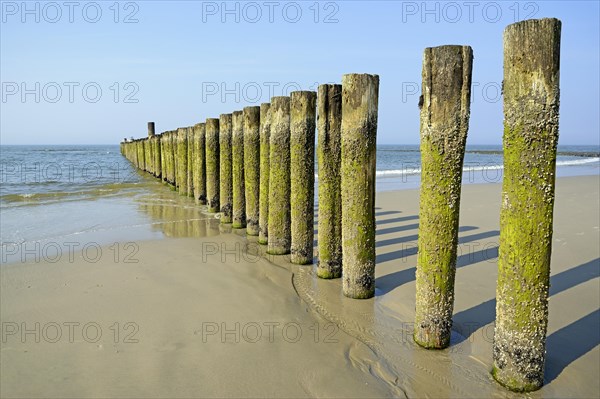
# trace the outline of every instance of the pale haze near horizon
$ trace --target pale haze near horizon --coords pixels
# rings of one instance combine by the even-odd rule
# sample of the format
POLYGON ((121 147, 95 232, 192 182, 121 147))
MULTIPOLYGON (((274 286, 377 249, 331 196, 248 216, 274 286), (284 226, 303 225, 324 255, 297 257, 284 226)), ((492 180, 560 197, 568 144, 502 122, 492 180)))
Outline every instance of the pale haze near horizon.
POLYGON ((562 22, 560 132, 559 144, 600 144, 599 2, 381 2, 354 1, 348 2, 171 2, 149 1, 127 2, 77 2, 70 8, 61 3, 29 2, 25 11, 22 2, 1 2, 0 71, 2 90, 0 125, 0 144, 116 144, 125 137, 145 137, 147 121, 155 121, 157 133, 196 123, 269 100, 269 95, 285 95, 294 90, 315 90, 320 83, 340 83, 343 73, 371 73, 380 75, 378 144, 417 144, 419 140, 419 114, 417 106, 420 90, 423 48, 447 44, 471 45, 474 53, 471 115, 468 144, 500 144, 502 139, 502 98, 499 92, 502 79, 502 36, 505 26, 525 18, 558 17, 562 22))

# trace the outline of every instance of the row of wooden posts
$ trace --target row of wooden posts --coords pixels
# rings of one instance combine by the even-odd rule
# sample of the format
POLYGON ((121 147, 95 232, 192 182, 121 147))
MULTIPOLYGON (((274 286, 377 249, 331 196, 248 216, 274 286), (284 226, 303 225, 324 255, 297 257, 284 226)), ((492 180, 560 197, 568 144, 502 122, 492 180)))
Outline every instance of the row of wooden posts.
MULTIPOLYGON (((154 135, 154 123, 148 123, 148 138, 122 143, 122 153, 137 166, 175 186, 179 191, 208 206, 208 212, 221 212, 221 223, 232 223, 234 228, 246 228, 249 235, 257 235, 269 254, 289 254, 296 265, 313 263, 314 172, 315 128, 318 124, 318 258, 317 275, 322 278, 343 278, 343 293, 350 298, 371 298, 375 291, 375 173, 379 78, 375 75, 344 74, 341 85, 319 85, 318 92, 296 91, 288 97, 273 97, 270 103, 245 108, 189 127, 154 135)), ((543 385, 546 340, 556 152, 558 134, 560 22, 556 19, 528 20, 508 26, 504 33, 504 174, 501 211, 493 376, 503 385, 517 391, 532 391, 543 385)), ((416 289, 415 342, 426 348, 444 348, 449 345, 452 323, 462 170, 469 119, 473 54, 470 46, 441 46, 424 50, 422 95, 419 101, 422 163, 416 289)))

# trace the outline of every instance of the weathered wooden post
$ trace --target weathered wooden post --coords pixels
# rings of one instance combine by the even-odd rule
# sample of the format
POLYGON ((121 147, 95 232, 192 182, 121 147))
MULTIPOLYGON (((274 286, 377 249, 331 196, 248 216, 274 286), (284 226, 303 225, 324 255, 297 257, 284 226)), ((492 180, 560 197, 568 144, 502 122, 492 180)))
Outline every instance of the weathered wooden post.
POLYGON ((161 134, 157 135, 153 138, 154 142, 154 176, 160 179, 162 174, 161 161, 161 140, 162 136, 160 135, 161 134))
POLYGON ((219 162, 219 119, 214 118, 210 118, 206 120, 205 128, 206 130, 206 164, 207 184, 206 182, 207 193, 208 211, 212 213, 219 212, 220 208, 219 203, 220 196, 219 189, 220 160, 219 162))
POLYGON ((194 126, 194 136, 193 140, 194 152, 193 170, 194 190, 194 197, 200 205, 206 205, 206 173, 205 150, 205 123, 199 123, 194 126))
POLYGON ((375 199, 376 145, 379 81, 378 75, 360 74, 347 74, 342 77, 342 145, 341 178, 342 222, 343 292, 346 297, 361 299, 374 297, 375 288, 375 199))
POLYGON ((146 171, 152 174, 156 173, 155 172, 155 163, 154 165, 155 157, 154 144, 155 144, 154 140, 155 134, 155 122, 148 122, 147 126, 148 128, 148 138, 146 142, 147 146, 145 156, 147 161, 146 164, 146 171))
POLYGON ((143 139, 139 139, 138 142, 138 159, 139 165, 138 163, 138 168, 142 170, 145 170, 145 140, 143 139))
POLYGON ((161 163, 161 178, 163 181, 167 181, 167 145, 166 145, 168 138, 167 132, 163 132, 160 136, 160 141, 161 163))
POLYGON ((423 60, 422 79, 422 101, 420 101, 421 161, 420 209, 419 218, 418 251, 416 279, 416 310, 414 340, 422 347, 439 349, 447 347, 450 342, 454 297, 454 284, 456 265, 462 171, 469 120, 473 53, 470 46, 453 46, 425 48, 423 60))
POLYGON ((270 115, 270 103, 262 103, 260 106, 260 176, 259 205, 259 234, 258 243, 264 245, 268 244, 268 222, 269 200, 269 145, 271 124, 270 115))
POLYGON ((267 253, 275 255, 289 254, 290 250, 291 233, 290 228, 290 97, 272 97, 270 106, 271 126, 270 142, 269 193, 268 236, 268 244, 267 253))
POLYGON ((232 175, 232 114, 221 114, 220 117, 220 207, 221 217, 220 221, 223 225, 232 223, 233 200, 232 175))
POLYGON ((234 111, 232 118, 232 186, 233 195, 232 228, 246 228, 245 186, 244 177, 244 144, 243 111, 234 111))
POLYGON ((316 120, 316 101, 317 93, 310 91, 296 91, 291 93, 290 108, 290 176, 291 198, 290 202, 291 230, 291 262, 297 264, 309 264, 313 262, 314 220, 314 171, 315 156, 314 152, 316 120))
POLYGON ((253 236, 258 236, 259 232, 259 207, 260 185, 260 106, 251 106, 243 108, 244 131, 243 135, 244 147, 244 169, 245 191, 246 213, 246 226, 247 234, 253 236))
POLYGON ((187 148, 187 185, 186 183, 187 190, 186 195, 190 197, 194 196, 193 178, 193 173, 194 167, 193 169, 194 156, 193 135, 194 131, 192 126, 186 128, 187 148))
POLYGON ((176 188, 176 151, 175 153, 176 147, 176 139, 177 131, 170 131, 169 149, 170 171, 171 179, 170 183, 176 188))
POLYGON ((188 180, 187 175, 188 168, 187 161, 188 163, 187 150, 187 128, 177 128, 177 148, 176 152, 177 156, 177 171, 176 182, 178 190, 181 195, 187 195, 187 184, 188 180))
POLYGON ((165 159, 165 181, 169 184, 171 184, 171 180, 172 176, 171 177, 172 170, 171 168, 172 164, 172 160, 171 155, 172 157, 171 142, 171 133, 172 132, 168 131, 163 134, 163 138, 165 147, 164 150, 163 155, 165 159))
POLYGON ((318 113, 318 142, 317 146, 318 174, 318 255, 317 276, 324 279, 339 278, 342 274, 342 264, 341 179, 340 175, 341 159, 341 133, 342 111, 342 86, 325 84, 318 87, 317 105, 318 113))
POLYGON ((155 135, 155 123, 153 122, 149 122, 147 123, 148 131, 148 137, 154 137, 155 135))
POLYGON ((561 23, 558 19, 527 20, 510 25, 504 31, 504 78, 503 82, 504 104, 504 172, 500 221, 500 233, 495 333, 493 347, 494 366, 492 374, 499 383, 514 391, 531 391, 542 387, 544 377, 545 347, 548 318, 548 297, 553 221, 556 155, 558 137, 559 107, 559 74, 561 23))

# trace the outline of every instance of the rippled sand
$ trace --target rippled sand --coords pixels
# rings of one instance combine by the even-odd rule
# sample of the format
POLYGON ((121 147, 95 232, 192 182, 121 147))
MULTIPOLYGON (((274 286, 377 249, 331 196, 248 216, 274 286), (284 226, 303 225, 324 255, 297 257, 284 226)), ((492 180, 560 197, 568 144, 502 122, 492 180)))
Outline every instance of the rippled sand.
MULTIPOLYGON (((490 376, 500 197, 500 185, 465 185, 463 189, 453 337, 450 349, 430 352, 414 345, 411 334, 414 311, 416 248, 418 221, 418 192, 412 190, 377 193, 377 264, 376 297, 369 300, 352 300, 341 296, 341 280, 327 281, 316 279, 313 266, 294 266, 283 256, 267 256, 254 239, 221 226, 216 218, 202 213, 189 201, 172 192, 157 200, 138 201, 138 211, 152 221, 145 227, 168 238, 157 240, 124 242, 102 247, 100 254, 75 250, 72 259, 64 255, 55 264, 44 258, 37 263, 3 265, 0 269, 2 326, 0 392, 2 397, 443 397, 518 397, 496 384, 490 376)), ((600 309, 600 213, 598 176, 558 179, 557 192, 545 387, 530 397, 598 397, 600 393, 600 309)), ((84 246, 85 233, 77 239, 84 246)))

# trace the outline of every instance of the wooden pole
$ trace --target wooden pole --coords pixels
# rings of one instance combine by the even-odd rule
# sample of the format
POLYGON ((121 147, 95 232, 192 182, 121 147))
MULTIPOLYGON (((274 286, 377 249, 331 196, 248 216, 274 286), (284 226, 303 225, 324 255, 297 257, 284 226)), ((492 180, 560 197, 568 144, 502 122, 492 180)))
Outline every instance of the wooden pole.
POLYGON ((246 228, 246 223, 245 187, 244 174, 244 134, 243 111, 234 111, 232 118, 232 185, 233 197, 232 228, 246 228))
POLYGON ((244 169, 246 216, 246 230, 248 235, 254 236, 258 236, 259 232, 259 206, 260 184, 260 106, 251 106, 243 108, 244 132, 243 136, 244 148, 244 169))
POLYGON ((205 141, 205 123, 199 123, 194 126, 193 141, 194 151, 193 170, 194 188, 194 197, 200 205, 206 205, 206 180, 205 141))
POLYGON ((347 74, 342 77, 342 147, 341 176, 342 220, 343 292, 346 297, 361 299, 373 297, 375 289, 375 183, 376 161, 376 142, 378 107, 379 77, 375 75, 361 74, 347 74))
POLYGON ((291 199, 290 203, 291 209, 291 262, 297 264, 313 264, 314 215, 315 132, 316 124, 316 103, 317 93, 310 91, 297 91, 291 93, 290 108, 290 175, 291 199))
POLYGON ((188 163, 187 136, 187 128, 177 128, 177 137, 176 142, 177 148, 176 152, 177 160, 177 171, 176 182, 178 190, 181 195, 187 195, 188 171, 188 163))
POLYGON ((341 159, 341 132, 342 110, 342 86, 325 84, 318 87, 317 105, 318 111, 318 143, 317 147, 318 167, 318 255, 317 276, 326 279, 342 277, 342 266, 341 179, 340 175, 341 159))
POLYGON ((269 201, 269 145, 271 124, 270 109, 270 103, 263 103, 260 107, 260 173, 259 214, 259 234, 258 243, 264 245, 268 244, 268 223, 269 201))
POLYGON ((504 31, 504 78, 503 82, 504 102, 504 172, 500 221, 500 232, 495 333, 493 347, 493 376, 501 384, 514 391, 531 391, 542 387, 544 378, 545 348, 548 319, 548 296, 553 226, 556 156, 558 138, 560 49, 561 23, 557 18, 528 20, 510 25, 504 31))
POLYGON ((220 221, 223 225, 232 223, 233 200, 232 175, 232 114, 220 114, 220 193, 221 217, 220 221))
POLYGON ((148 137, 152 137, 155 136, 155 123, 153 122, 148 122, 147 127, 148 125, 148 137))
POLYGON ((219 147, 219 119, 213 118, 208 118, 205 125, 206 131, 206 164, 207 184, 206 182, 207 193, 208 211, 212 213, 219 212, 220 208, 219 203, 220 198, 219 187, 220 164, 219 157, 220 152, 219 147))
POLYGON ((291 233, 290 228, 290 97, 272 97, 270 110, 271 118, 270 153, 270 159, 268 233, 268 244, 267 253, 275 255, 289 254, 290 250, 291 233))
POLYGON ((421 140, 421 172, 418 250, 416 281, 416 310, 414 340, 423 347, 439 349, 447 347, 450 342, 454 297, 454 285, 457 250, 462 172, 470 110, 471 82, 473 53, 471 47, 453 45, 425 49, 423 58, 422 85, 422 104, 420 112, 421 140))

